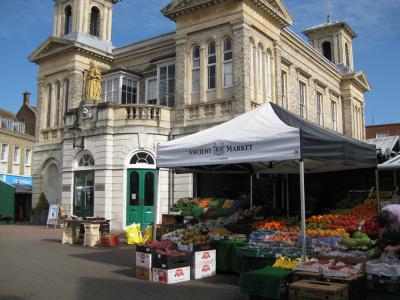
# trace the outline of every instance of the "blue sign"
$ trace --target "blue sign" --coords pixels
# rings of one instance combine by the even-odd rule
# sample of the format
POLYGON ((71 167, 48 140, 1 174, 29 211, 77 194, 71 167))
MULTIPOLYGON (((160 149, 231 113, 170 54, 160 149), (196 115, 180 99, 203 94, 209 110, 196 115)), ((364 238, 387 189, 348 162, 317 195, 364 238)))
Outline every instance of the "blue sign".
POLYGON ((8 184, 15 186, 18 185, 30 187, 32 187, 32 178, 30 177, 25 177, 21 176, 13 175, 0 174, 0 180, 2 180, 8 184))

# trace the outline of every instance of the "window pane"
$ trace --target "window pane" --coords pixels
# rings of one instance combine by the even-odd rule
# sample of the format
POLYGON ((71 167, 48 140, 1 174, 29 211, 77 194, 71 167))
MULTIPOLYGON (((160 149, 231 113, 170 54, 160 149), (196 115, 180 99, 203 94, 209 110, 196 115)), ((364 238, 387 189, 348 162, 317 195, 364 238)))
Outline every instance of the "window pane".
POLYGON ((146 173, 145 178, 145 192, 144 205, 147 206, 153 206, 154 204, 154 181, 154 174, 149 172, 150 173, 146 173))
POLYGON ((130 192, 129 205, 132 206, 138 206, 139 204, 139 174, 136 172, 132 172, 130 176, 130 192))

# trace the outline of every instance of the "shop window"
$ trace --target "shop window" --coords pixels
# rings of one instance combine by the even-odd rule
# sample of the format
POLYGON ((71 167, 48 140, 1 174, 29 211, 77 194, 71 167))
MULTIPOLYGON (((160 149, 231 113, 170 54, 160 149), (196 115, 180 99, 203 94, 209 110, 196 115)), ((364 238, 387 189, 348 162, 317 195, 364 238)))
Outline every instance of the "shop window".
POLYGON ((233 59, 232 40, 227 38, 224 42, 224 46, 223 51, 224 51, 223 56, 223 80, 224 88, 228 88, 232 87, 233 83, 233 59))
POLYGON ((90 33, 91 35, 99 37, 100 21, 100 12, 98 8, 97 7, 93 7, 91 11, 90 26, 90 33))
POLYGON ((200 47, 198 46, 194 48, 192 54, 192 92, 194 93, 198 93, 200 90, 200 67, 201 63, 200 56, 200 47))
POLYGON ((145 152, 139 152, 135 154, 134 154, 132 158, 131 159, 130 164, 143 164, 154 165, 155 163, 154 158, 149 154, 145 152))
POLYGON ((324 57, 331 61, 332 61, 332 50, 331 43, 329 41, 325 41, 322 45, 322 52, 324 57))
POLYGON ((208 79, 208 90, 212 90, 216 88, 216 47, 214 42, 213 42, 208 45, 207 59, 208 79))
POLYGON ((67 6, 65 9, 65 13, 64 14, 65 18, 64 29, 64 33, 65 35, 70 33, 71 31, 72 33, 72 11, 71 6, 67 6))
POLYGON ((91 167, 95 165, 95 162, 93 158, 90 154, 85 154, 80 158, 78 166, 81 167, 91 167))

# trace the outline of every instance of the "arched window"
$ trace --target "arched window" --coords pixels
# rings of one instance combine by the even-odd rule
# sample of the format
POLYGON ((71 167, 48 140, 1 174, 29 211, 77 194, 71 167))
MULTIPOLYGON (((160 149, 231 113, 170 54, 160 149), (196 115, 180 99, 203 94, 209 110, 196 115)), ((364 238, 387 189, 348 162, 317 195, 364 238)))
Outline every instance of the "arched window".
POLYGON ((345 43, 345 65, 349 67, 350 65, 350 55, 349 48, 347 43, 345 43))
POLYGON ((90 26, 90 34, 95 36, 99 37, 100 21, 100 12, 98 8, 97 7, 93 7, 91 11, 90 26))
POLYGON ((322 52, 324 57, 331 61, 332 61, 332 54, 331 43, 329 41, 325 41, 322 45, 322 52))
POLYGON ((91 167, 95 166, 95 162, 93 158, 90 154, 84 154, 80 159, 78 165, 78 167, 91 167))
POLYGON ((263 68, 263 50, 261 45, 259 45, 258 48, 258 58, 257 56, 258 62, 258 91, 259 93, 263 93, 263 86, 264 78, 263 73, 264 75, 263 68))
POLYGON ((271 51, 268 49, 266 53, 266 84, 267 96, 272 97, 272 58, 271 51))
POLYGON ((71 31, 72 33, 72 11, 71 6, 67 6, 65 9, 65 18, 64 29, 64 33, 65 35, 70 33, 71 31))
POLYGON ((46 122, 47 128, 50 128, 51 123, 51 119, 52 101, 52 88, 51 84, 48 84, 47 89, 47 118, 46 122))
POLYGON ((201 47, 197 46, 193 49, 192 56, 192 92, 194 93, 198 93, 200 90, 200 66, 201 62, 200 57, 200 48, 201 47))
POLYGON ((139 152, 135 154, 134 154, 131 159, 130 164, 143 164, 154 165, 155 163, 154 159, 149 153, 143 152, 139 152))
POLYGON ((232 87, 233 83, 233 66, 232 62, 233 58, 232 45, 232 40, 227 38, 224 42, 223 53, 223 80, 224 88, 228 88, 232 87))
POLYGON ((59 81, 57 81, 55 86, 56 90, 55 104, 54 117, 54 127, 58 127, 59 123, 60 110, 61 98, 61 85, 59 81))
POLYGON ((216 47, 214 42, 211 42, 208 46, 208 50, 207 54, 208 56, 208 89, 211 90, 216 88, 216 47))
POLYGON ((250 62, 250 88, 253 89, 254 89, 255 84, 254 83, 255 76, 254 71, 255 70, 254 65, 254 44, 253 40, 250 40, 249 54, 250 62))

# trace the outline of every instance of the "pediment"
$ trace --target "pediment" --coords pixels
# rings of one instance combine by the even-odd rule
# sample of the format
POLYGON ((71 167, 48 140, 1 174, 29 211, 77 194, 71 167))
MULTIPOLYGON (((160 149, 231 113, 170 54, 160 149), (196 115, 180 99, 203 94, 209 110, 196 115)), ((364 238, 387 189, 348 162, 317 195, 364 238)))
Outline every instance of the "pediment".
POLYGON ((62 39, 52 37, 48 39, 43 43, 28 57, 30 61, 36 62, 37 61, 52 55, 62 52, 64 52, 70 48, 74 47, 74 43, 70 41, 62 39))
MULTIPOLYGON (((166 16, 173 20, 178 16, 185 13, 189 13, 194 10, 215 5, 222 2, 235 1, 238 0, 175 0, 162 9, 162 13, 166 16)), ((263 11, 267 11, 276 18, 280 20, 282 24, 288 25, 292 24, 294 21, 291 15, 282 0, 241 0, 252 2, 262 9, 263 11)))

